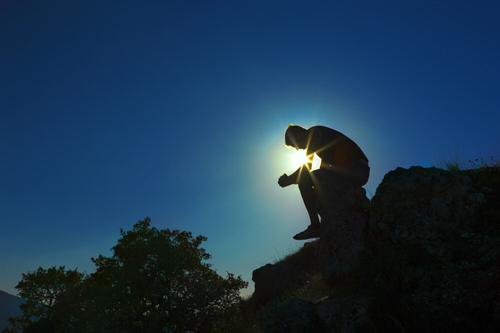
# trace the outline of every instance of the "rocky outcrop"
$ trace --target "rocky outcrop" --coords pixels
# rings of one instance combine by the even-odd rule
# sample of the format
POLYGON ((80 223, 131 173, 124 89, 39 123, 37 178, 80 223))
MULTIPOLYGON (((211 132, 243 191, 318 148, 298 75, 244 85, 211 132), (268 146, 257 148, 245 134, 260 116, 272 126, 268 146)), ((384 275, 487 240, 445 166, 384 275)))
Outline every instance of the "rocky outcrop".
POLYGON ((292 332, 316 332, 320 330, 315 304, 307 300, 296 298, 291 298, 285 302, 272 302, 267 305, 266 309, 258 314, 258 321, 263 332, 273 333, 292 332))
POLYGON ((295 255, 284 259, 274 264, 268 264, 253 271, 252 278, 255 284, 255 290, 249 302, 249 306, 250 310, 255 311, 260 309, 272 300, 281 300, 292 285, 301 285, 307 282, 308 273, 312 271, 316 265, 317 259, 316 255, 318 246, 316 241, 305 244, 301 250, 295 255))
POLYGON ((254 272, 255 292, 252 301, 262 300, 255 309, 264 306, 257 316, 264 332, 340 332, 391 331, 492 332, 500 323, 500 211, 498 205, 500 194, 498 182, 490 186, 473 180, 464 173, 456 173, 435 168, 413 167, 409 169, 398 168, 385 176, 369 206, 363 189, 351 187, 340 187, 328 189, 328 204, 323 206, 321 238, 315 242, 307 244, 307 249, 273 265, 267 265, 254 272), (307 271, 320 270, 329 288, 321 298, 298 297, 287 299, 283 297, 283 291, 296 282, 307 283, 307 271), (294 270, 294 279, 279 277, 294 270), (273 292, 282 298, 262 298, 273 292))
POLYGON ((323 199, 323 203, 318 210, 321 217, 321 236, 319 242, 319 247, 318 256, 319 262, 325 274, 329 271, 347 273, 352 269, 353 261, 355 261, 359 252, 365 249, 369 217, 370 201, 366 196, 366 192, 364 188, 347 184, 342 184, 338 185, 333 185, 318 195, 323 199))
POLYGON ((263 311, 258 314, 258 321, 263 332, 272 333, 292 332, 297 333, 324 332, 338 332, 347 333, 354 332, 367 321, 367 310, 368 298, 359 296, 351 296, 342 298, 333 298, 325 297, 318 300, 310 300, 298 298, 291 298, 285 302, 270 302, 263 311))
POLYGON ((400 278, 413 285, 406 290, 407 305, 421 310, 421 318, 436 327, 441 324, 447 330, 454 328, 459 330, 476 331, 478 323, 500 323, 500 234, 492 232, 492 225, 499 225, 498 198, 494 196, 492 189, 473 182, 468 176, 435 168, 412 167, 408 170, 399 168, 386 175, 371 202, 371 228, 378 241, 395 251, 398 266, 405 271, 400 278), (496 217, 490 212, 496 209, 496 217), (485 214, 493 218, 485 219, 485 214))
POLYGON ((410 235, 414 238, 430 240, 440 232, 460 229, 464 230, 476 223, 475 218, 485 200, 485 193, 493 190, 485 188, 478 188, 469 177, 437 168, 412 167, 408 170, 399 168, 388 173, 378 188, 376 194, 372 199, 371 226, 377 234, 383 234, 395 241, 407 239, 410 235))
POLYGON ((249 302, 251 309, 258 310, 272 300, 281 299, 291 286, 299 286, 307 282, 308 274, 316 270, 322 270, 324 274, 329 274, 331 270, 342 272, 348 271, 357 255, 364 248, 366 235, 368 227, 369 201, 363 188, 345 184, 347 185, 333 185, 319 194, 323 201, 318 207, 321 218, 321 236, 319 241, 309 242, 295 255, 274 264, 268 264, 254 271, 251 277, 255 284, 255 291, 249 302))

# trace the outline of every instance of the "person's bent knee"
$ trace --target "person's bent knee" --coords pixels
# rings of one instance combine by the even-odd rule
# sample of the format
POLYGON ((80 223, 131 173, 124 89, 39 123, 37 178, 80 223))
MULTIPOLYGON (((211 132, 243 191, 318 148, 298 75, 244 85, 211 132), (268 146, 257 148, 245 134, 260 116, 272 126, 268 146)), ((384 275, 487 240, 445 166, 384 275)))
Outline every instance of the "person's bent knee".
POLYGON ((311 174, 308 172, 302 172, 298 178, 298 182, 299 188, 310 187, 311 187, 314 185, 311 174))

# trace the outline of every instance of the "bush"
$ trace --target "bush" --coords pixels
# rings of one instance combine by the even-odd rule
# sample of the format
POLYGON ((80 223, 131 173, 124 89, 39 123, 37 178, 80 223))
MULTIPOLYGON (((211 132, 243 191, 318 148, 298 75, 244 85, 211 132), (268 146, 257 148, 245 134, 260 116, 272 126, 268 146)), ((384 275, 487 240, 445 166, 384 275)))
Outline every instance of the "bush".
POLYGON ((5 332, 28 331, 32 330, 58 332, 183 332, 187 331, 208 332, 225 328, 231 323, 241 301, 239 290, 247 286, 246 282, 230 273, 224 278, 218 275, 206 261, 211 257, 200 245, 207 239, 203 236, 192 237, 191 232, 152 228, 150 218, 138 222, 130 231, 120 231, 121 237, 112 249, 114 256, 92 258, 97 271, 89 276, 72 271, 67 271, 62 267, 45 270, 40 268, 35 272, 26 274, 16 287, 27 301, 23 309, 23 315, 10 321, 15 327, 5 332))

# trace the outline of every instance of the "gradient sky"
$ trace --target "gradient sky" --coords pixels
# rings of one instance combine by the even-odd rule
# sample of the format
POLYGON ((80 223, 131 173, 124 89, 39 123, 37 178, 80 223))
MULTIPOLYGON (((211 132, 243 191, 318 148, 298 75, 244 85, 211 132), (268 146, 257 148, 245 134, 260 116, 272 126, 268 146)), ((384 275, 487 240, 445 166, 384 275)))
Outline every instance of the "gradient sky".
POLYGON ((213 267, 224 277, 227 270, 250 282, 253 270, 293 251, 304 243, 291 238, 309 224, 297 187, 280 188, 276 181, 281 174, 295 171, 290 161, 295 150, 284 147, 284 132, 290 122, 304 126, 323 125, 336 129, 356 141, 370 160, 371 178, 365 187, 370 198, 386 173, 398 167, 433 166, 443 157, 470 159, 500 157, 500 1, 469 2, 401 1, 338 2, 214 1, 193 2, 125 1, 0 1, 0 9, 0 75, 1 194, 0 219, 0 289, 13 294, 22 273, 61 265, 90 273, 95 269, 89 258, 109 254, 119 237, 119 228, 129 230, 139 220, 150 216, 155 227, 186 230, 209 237, 203 247, 211 254, 213 267))

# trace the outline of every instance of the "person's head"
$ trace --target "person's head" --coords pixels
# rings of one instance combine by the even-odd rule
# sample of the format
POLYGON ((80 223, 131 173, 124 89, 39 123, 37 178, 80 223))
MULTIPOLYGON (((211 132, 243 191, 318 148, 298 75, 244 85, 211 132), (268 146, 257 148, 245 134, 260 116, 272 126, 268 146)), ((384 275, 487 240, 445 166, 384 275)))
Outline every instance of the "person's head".
POLYGON ((308 134, 307 129, 297 125, 290 124, 287 129, 285 133, 285 145, 288 147, 293 147, 297 149, 306 149, 307 145, 308 134))

